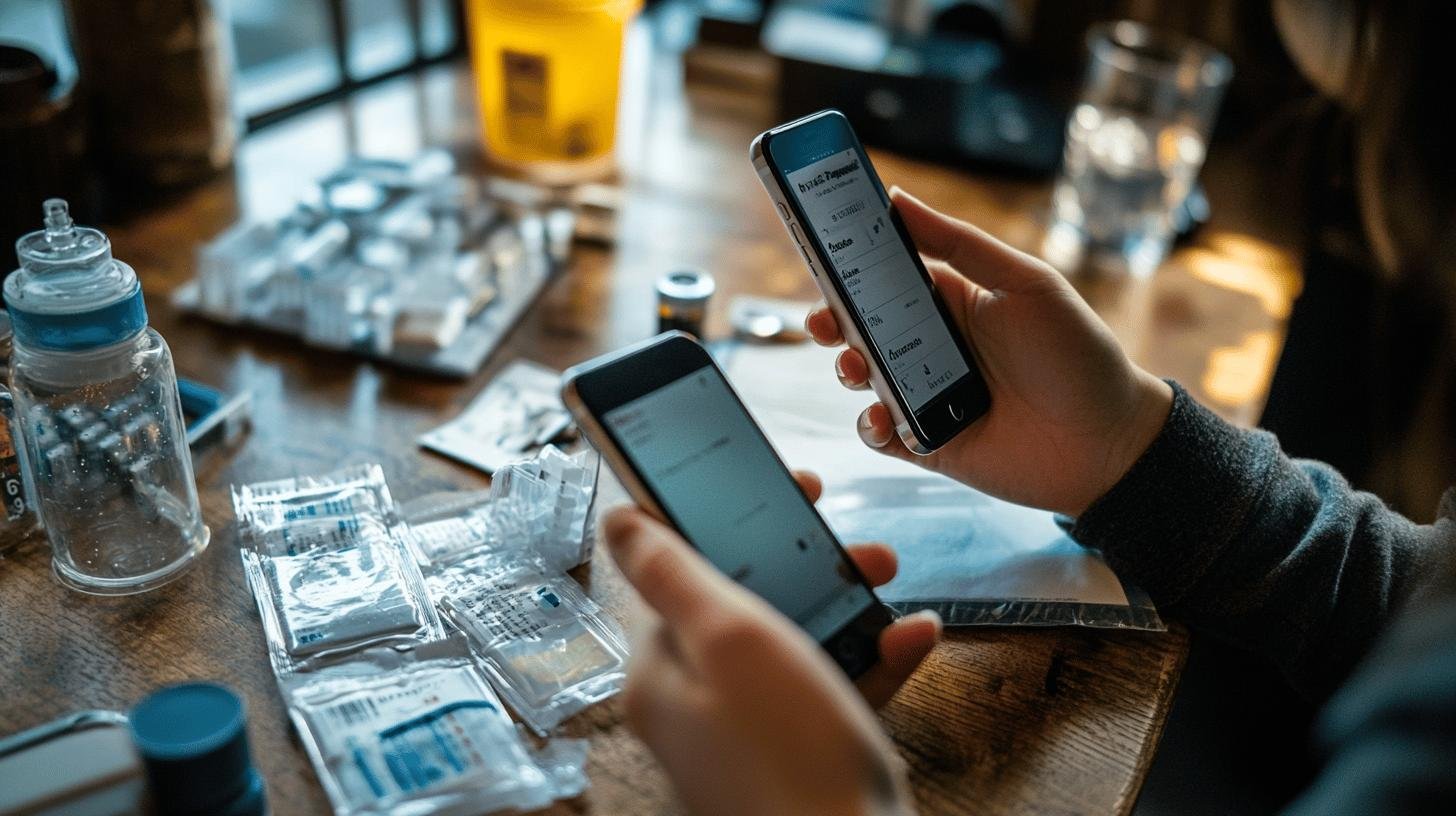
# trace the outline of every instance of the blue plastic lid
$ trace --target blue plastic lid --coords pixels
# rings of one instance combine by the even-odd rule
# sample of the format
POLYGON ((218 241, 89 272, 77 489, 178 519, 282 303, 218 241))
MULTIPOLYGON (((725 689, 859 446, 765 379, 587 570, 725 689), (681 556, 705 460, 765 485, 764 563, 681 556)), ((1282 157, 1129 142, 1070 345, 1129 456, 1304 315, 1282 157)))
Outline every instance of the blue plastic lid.
POLYGON ((133 740, 146 765, 152 794, 158 813, 164 816, 190 816, 204 814, 225 814, 229 816, 261 816, 267 811, 262 782, 252 765, 245 727, 246 718, 243 701, 227 687, 207 682, 196 682, 163 687, 142 700, 129 714, 133 740))
POLYGON ((62 350, 79 350, 113 344, 133 336, 147 326, 147 316, 139 282, 132 268, 112 257, 108 238, 98 230, 74 225, 65 200, 51 199, 44 202, 45 228, 21 237, 15 247, 22 267, 4 281, 5 298, 11 314, 15 341, 29 347, 62 350))

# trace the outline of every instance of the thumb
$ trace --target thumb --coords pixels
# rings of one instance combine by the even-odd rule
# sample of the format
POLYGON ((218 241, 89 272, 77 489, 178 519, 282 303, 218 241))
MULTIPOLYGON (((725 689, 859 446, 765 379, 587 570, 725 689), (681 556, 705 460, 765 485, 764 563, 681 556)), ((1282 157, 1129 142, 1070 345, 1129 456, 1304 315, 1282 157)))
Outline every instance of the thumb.
POLYGON ((1056 272, 1038 259, 1013 248, 973 225, 940 212, 896 186, 890 193, 893 205, 908 229, 919 251, 927 257, 945 262, 970 280, 987 289, 1014 289, 1021 285, 1042 280, 1048 275, 1057 276, 1056 272))

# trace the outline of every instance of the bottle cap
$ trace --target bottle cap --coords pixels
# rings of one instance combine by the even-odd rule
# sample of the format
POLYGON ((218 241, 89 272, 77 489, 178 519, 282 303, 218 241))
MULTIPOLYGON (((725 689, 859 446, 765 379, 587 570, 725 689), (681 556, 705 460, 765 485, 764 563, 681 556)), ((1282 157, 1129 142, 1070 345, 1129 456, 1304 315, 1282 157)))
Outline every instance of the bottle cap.
POLYGON ((684 269, 667 273, 660 278, 656 284, 660 300, 686 304, 704 304, 715 291, 715 281, 709 273, 694 269, 684 269))
POLYGON ((48 199, 44 204, 45 228, 21 237, 15 244, 21 267, 5 281, 4 294, 11 315, 16 341, 29 346, 62 350, 77 350, 109 345, 135 335, 148 324, 141 288, 133 269, 112 257, 109 239, 98 230, 74 225, 64 199, 48 199))
POLYGON ((132 737, 146 767, 153 798, 160 816, 199 816, 216 813, 220 816, 262 816, 267 811, 262 781, 252 766, 245 726, 246 717, 242 700, 228 688, 213 683, 195 682, 161 688, 139 702, 130 715, 132 737))

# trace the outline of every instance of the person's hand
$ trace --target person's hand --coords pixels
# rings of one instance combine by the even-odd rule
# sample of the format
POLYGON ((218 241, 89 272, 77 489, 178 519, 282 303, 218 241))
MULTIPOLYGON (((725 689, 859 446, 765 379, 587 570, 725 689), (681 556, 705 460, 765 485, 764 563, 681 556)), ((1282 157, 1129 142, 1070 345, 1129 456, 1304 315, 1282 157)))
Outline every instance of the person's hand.
MULTIPOLYGON (((636 639, 624 697, 627 722, 660 761, 692 814, 904 814, 913 812, 905 788, 903 766, 860 693, 876 703, 886 701, 929 651, 940 634, 940 622, 933 615, 904 617, 881 634, 882 663, 861 679, 860 692, 807 634, 763 601, 716 570, 673 531, 636 508, 621 508, 608 515, 603 525, 605 542, 619 568, 657 616, 644 635, 636 639)), ((889 580, 895 570, 894 553, 881 545, 852 549, 857 564, 874 583, 889 580)), ((817 479, 799 477, 808 495, 817 497, 817 479)))
MULTIPOLYGON (((938 212, 896 188, 891 198, 922 255, 956 326, 966 336, 989 386, 992 400, 988 413, 927 457, 913 454, 900 440, 886 405, 876 402, 859 417, 858 431, 865 443, 894 457, 910 461, 1007 500, 1077 516, 1121 478, 1162 429, 1172 403, 1171 387, 1131 363, 1108 328, 1061 275, 1039 259, 1013 249, 969 224, 938 212)), ((836 373, 847 388, 868 388, 869 366, 859 350, 845 349, 836 360, 836 373)), ((835 318, 827 308, 811 311, 805 326, 819 344, 832 346, 845 342, 835 318)))

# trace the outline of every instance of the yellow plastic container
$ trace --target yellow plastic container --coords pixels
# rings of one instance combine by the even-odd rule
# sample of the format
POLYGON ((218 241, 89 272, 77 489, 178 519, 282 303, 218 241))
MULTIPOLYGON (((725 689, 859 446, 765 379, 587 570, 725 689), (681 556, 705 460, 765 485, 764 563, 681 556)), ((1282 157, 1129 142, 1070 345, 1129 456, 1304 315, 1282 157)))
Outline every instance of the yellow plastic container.
POLYGON ((474 73, 487 153, 493 163, 542 183, 563 184, 606 176, 613 171, 622 52, 628 23, 640 7, 640 0, 467 0, 468 23, 474 73))

